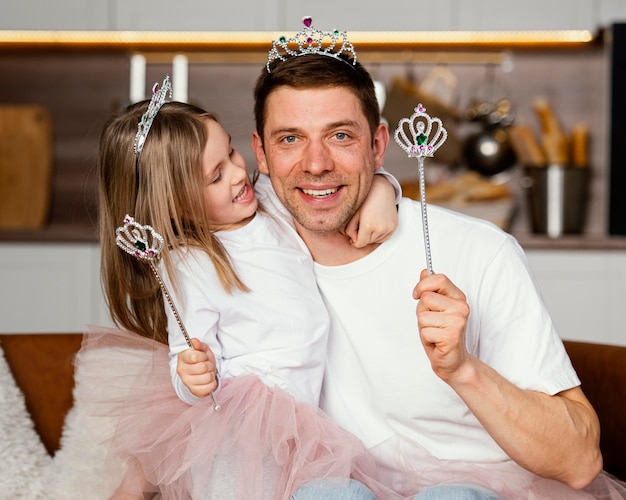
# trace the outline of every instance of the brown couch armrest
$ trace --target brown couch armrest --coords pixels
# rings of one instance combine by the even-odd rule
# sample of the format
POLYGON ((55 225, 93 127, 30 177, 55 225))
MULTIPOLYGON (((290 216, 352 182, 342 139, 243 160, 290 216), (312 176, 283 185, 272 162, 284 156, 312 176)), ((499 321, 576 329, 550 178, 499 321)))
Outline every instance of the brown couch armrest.
POLYGON ((74 370, 74 356, 81 346, 82 334, 0 334, 0 344, 17 385, 22 390, 27 408, 32 418, 35 428, 48 452, 52 455, 58 450, 66 415, 73 404, 74 370))
POLYGON ((622 479, 626 479, 626 347, 583 342, 565 341, 564 344, 581 381, 581 388, 594 407, 599 417, 601 428, 601 438, 600 445, 604 460, 604 470, 622 479))

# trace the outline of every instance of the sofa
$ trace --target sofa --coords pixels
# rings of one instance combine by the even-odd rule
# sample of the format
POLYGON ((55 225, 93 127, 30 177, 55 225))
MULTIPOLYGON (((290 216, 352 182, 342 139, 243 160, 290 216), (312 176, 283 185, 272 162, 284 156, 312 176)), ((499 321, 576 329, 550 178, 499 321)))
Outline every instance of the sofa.
MULTIPOLYGON (((81 344, 82 334, 0 334, 0 345, 16 384, 23 394, 26 407, 37 433, 50 456, 55 455, 61 444, 66 417, 73 406, 73 359, 81 344)), ((604 460, 604 470, 626 481, 626 347, 583 342, 566 341, 565 346, 582 382, 582 388, 598 413, 602 431, 600 444, 604 460)))

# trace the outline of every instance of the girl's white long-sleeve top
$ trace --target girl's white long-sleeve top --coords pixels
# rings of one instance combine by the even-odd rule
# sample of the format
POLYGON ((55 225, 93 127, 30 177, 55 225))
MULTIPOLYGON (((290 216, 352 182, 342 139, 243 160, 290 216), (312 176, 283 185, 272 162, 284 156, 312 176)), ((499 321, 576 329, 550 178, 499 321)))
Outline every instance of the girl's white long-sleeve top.
MULTIPOLYGON (((299 240, 289 217, 274 212, 272 216, 259 212, 250 223, 240 229, 215 233, 226 249, 238 274, 251 291, 243 292, 237 289, 228 295, 220 283, 211 260, 204 252, 192 248, 173 256, 180 286, 179 294, 175 294, 163 267, 161 269, 182 320, 190 336, 198 338, 209 345, 215 355, 220 379, 247 374, 258 375, 267 386, 278 386, 289 392, 298 400, 317 406, 324 372, 329 325, 329 316, 319 294, 314 276, 312 259, 299 240)), ((198 401, 183 384, 176 371, 178 353, 188 347, 170 308, 165 304, 167 310, 170 352, 170 371, 175 389, 179 397, 191 405, 198 401)))

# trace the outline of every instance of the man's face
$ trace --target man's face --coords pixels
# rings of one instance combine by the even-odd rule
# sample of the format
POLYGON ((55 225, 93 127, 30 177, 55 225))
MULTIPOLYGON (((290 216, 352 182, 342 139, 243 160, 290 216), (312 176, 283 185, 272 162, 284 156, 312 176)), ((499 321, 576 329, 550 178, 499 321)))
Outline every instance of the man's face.
POLYGON ((269 174, 277 195, 293 216, 299 229, 315 233, 335 232, 342 229, 361 205, 369 191, 375 169, 382 165, 389 135, 383 125, 378 128, 372 144, 371 132, 357 97, 345 88, 296 89, 289 87, 280 87, 269 95, 266 105, 266 123, 262 140, 255 132, 253 139, 253 144, 260 172, 269 174))

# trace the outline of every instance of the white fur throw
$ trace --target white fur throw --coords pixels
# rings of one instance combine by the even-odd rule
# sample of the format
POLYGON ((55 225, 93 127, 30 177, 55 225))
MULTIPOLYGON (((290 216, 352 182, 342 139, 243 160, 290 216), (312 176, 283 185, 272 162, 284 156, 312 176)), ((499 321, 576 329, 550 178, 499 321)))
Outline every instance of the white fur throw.
POLYGON ((66 417, 60 450, 56 453, 51 463, 42 473, 42 481, 45 486, 46 494, 43 498, 65 500, 104 500, 110 498, 121 478, 121 464, 109 464, 105 466, 106 447, 100 444, 98 439, 106 430, 106 426, 98 431, 93 427, 94 422, 80 411, 80 407, 74 406, 66 417))
POLYGON ((83 408, 86 401, 93 398, 93 394, 103 392, 98 379, 92 374, 88 360, 102 357, 106 358, 115 355, 103 349, 83 356, 85 360, 75 374, 74 404, 65 420, 60 446, 51 463, 43 473, 42 479, 47 491, 46 499, 73 500, 108 500, 115 491, 123 476, 124 468, 122 463, 111 458, 107 459, 107 442, 110 438, 114 427, 114 422, 109 418, 89 416, 83 408))
POLYGON ((33 422, 26 408, 23 394, 17 385, 2 350, 0 350, 0 499, 27 499, 40 498, 43 486, 40 480, 42 471, 50 465, 51 459, 34 428, 33 422))

